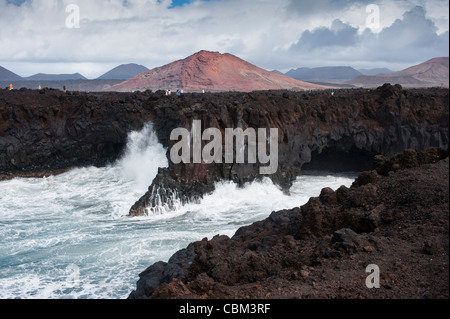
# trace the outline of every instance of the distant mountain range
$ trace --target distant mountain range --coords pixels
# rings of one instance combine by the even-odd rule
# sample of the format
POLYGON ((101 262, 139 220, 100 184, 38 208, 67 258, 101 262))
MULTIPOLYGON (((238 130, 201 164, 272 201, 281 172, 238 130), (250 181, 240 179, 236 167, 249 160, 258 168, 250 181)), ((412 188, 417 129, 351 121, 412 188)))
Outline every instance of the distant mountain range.
MULTIPOLYGON (((27 77, 22 77, 0 66, 0 81, 65 81, 88 80, 88 79, 79 73, 69 74, 48 74, 40 73, 27 77)), ((123 64, 116 67, 101 76, 96 79, 98 80, 125 80, 147 71, 149 70, 144 66, 132 63, 128 64, 123 64)))
POLYGON ((117 91, 153 90, 166 89, 174 90, 178 88, 188 91, 200 91, 204 90, 213 91, 234 91, 247 92, 257 90, 286 89, 315 89, 326 88, 323 86, 305 82, 286 76, 267 71, 249 63, 231 54, 222 54, 218 52, 212 52, 203 50, 188 57, 148 71, 125 81, 112 87, 111 89, 117 91))
POLYGON ((374 68, 372 69, 358 69, 358 70, 361 74, 362 75, 370 75, 385 74, 395 72, 387 68, 374 68))
POLYGON ((169 89, 173 90, 177 88, 193 91, 207 90, 212 91, 246 91, 276 89, 317 89, 327 87, 377 87, 385 83, 400 84, 405 87, 449 86, 449 57, 435 58, 401 71, 395 72, 385 68, 373 69, 362 69, 358 70, 345 66, 292 69, 285 74, 276 70, 270 72, 257 67, 231 54, 223 54, 216 52, 200 51, 184 59, 150 70, 144 66, 132 63, 119 65, 101 76, 94 80, 89 80, 79 73, 69 74, 45 74, 41 73, 28 77, 22 77, 0 66, 0 89, 13 83, 15 88, 25 87, 37 90, 38 86, 59 89, 66 85, 67 90, 88 91, 124 91, 169 89))
MULTIPOLYGON (((302 68, 292 69, 285 74, 286 75, 300 80, 332 86, 375 87, 381 86, 385 83, 400 84, 405 87, 414 87, 449 86, 449 57, 441 57, 432 59, 418 65, 413 66, 401 71, 395 72, 387 68, 367 69, 363 69, 357 70, 351 67, 343 67, 339 66, 335 67, 302 68)), ((279 74, 283 74, 275 69, 274 72, 279 74)))
POLYGON ((343 80, 349 80, 362 75, 374 75, 382 73, 390 73, 395 71, 385 68, 363 69, 356 70, 352 67, 346 66, 332 66, 328 67, 321 67, 311 68, 303 67, 295 69, 291 69, 289 72, 283 73, 277 70, 271 71, 278 74, 286 75, 300 80, 307 81, 313 81, 315 82, 320 81, 325 82, 335 80, 334 82, 340 82, 343 80))
POLYGON ((39 87, 44 87, 58 89, 63 89, 65 86, 68 90, 77 91, 108 91, 112 86, 141 73, 149 70, 141 65, 130 63, 132 64, 127 64, 119 65, 98 78, 93 80, 88 79, 79 73, 69 74, 47 74, 41 73, 28 77, 22 77, 0 66, 0 87, 4 87, 9 86, 9 82, 13 82, 15 88, 22 88, 36 89, 39 87))
POLYGON ((46 74, 40 73, 29 77, 23 78, 22 79, 22 80, 29 81, 61 81, 80 80, 88 80, 84 76, 78 73, 70 74, 46 74))
POLYGON ((296 79, 303 80, 321 80, 319 81, 328 80, 345 80, 352 79, 363 74, 351 67, 339 66, 333 67, 326 67, 308 68, 304 67, 291 70, 284 74, 296 79))
POLYGON ((380 74, 372 76, 368 76, 362 75, 353 79, 346 82, 349 84, 360 87, 376 87, 388 83, 392 84, 397 83, 405 87, 421 87, 444 86, 449 86, 449 57, 441 57, 432 59, 418 65, 413 66, 401 71, 385 74, 380 74))
POLYGON ((113 69, 99 77, 96 79, 111 80, 124 80, 128 79, 145 72, 149 70, 149 69, 144 66, 132 63, 128 64, 123 64, 113 69))

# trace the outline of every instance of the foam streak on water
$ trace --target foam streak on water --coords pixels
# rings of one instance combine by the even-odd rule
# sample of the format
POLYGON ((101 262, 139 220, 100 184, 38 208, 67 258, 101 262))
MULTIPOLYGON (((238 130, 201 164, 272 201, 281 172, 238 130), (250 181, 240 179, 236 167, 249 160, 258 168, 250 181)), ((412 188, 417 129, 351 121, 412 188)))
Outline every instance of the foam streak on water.
POLYGON ((123 217, 136 200, 144 194, 157 172, 158 167, 167 167, 166 150, 157 141, 151 125, 146 125, 142 131, 130 133, 126 152, 121 160, 109 167, 99 168, 92 167, 75 169, 63 174, 43 179, 16 179, 0 182, 0 298, 126 298, 135 286, 139 273, 156 261, 167 260, 171 255, 191 242, 219 234, 232 235, 240 227, 265 218, 273 211, 303 205, 310 196, 317 196, 323 187, 329 186, 335 189, 342 185, 350 185, 354 177, 330 175, 300 177, 291 189, 291 196, 286 196, 268 180, 258 183, 252 183, 241 189, 230 183, 219 183, 215 192, 204 197, 200 204, 190 204, 162 215, 134 218, 123 217))

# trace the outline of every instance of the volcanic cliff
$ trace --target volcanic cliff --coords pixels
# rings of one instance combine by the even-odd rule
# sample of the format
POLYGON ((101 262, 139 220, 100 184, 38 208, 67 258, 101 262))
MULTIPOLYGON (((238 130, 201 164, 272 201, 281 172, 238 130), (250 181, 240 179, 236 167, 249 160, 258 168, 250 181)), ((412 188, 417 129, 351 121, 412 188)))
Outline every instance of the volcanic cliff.
MULTIPOLYGON (((287 191, 302 169, 353 170, 362 171, 370 167, 375 155, 388 155, 410 148, 420 151, 431 146, 448 148, 448 89, 405 89, 387 84, 375 90, 359 89, 336 90, 334 96, 327 90, 310 92, 270 91, 246 93, 241 92, 184 94, 180 96, 165 96, 164 92, 108 93, 65 93, 55 90, 0 90, 0 178, 49 174, 76 166, 104 165, 117 159, 125 148, 128 132, 142 128, 146 122, 153 122, 159 141, 169 150, 176 142, 169 139, 172 130, 176 128, 192 129, 193 120, 201 120, 202 128, 217 128, 222 132, 227 128, 277 128, 279 141, 278 170, 270 178, 287 191)), ((130 209, 130 216, 147 214, 155 204, 156 194, 164 207, 170 209, 174 200, 185 202, 198 199, 214 189, 214 183, 221 180, 231 180, 241 185, 262 177, 259 173, 259 164, 174 164, 169 160, 169 167, 160 169, 148 192, 130 209)))
POLYGON ((231 54, 221 54, 217 52, 200 51, 184 59, 173 62, 167 65, 150 70, 114 86, 110 89, 114 91, 128 91, 145 90, 150 89, 155 91, 159 89, 168 89, 174 91, 181 88, 185 91, 232 91, 247 92, 257 90, 284 89, 295 89, 299 90, 324 88, 324 86, 317 85, 293 79, 289 77, 264 70, 253 65, 231 54))
MULTIPOLYGON (((201 120, 202 129, 218 127, 222 133, 227 128, 278 128, 278 171, 267 177, 287 191, 302 169, 313 169, 337 171, 361 171, 370 168, 375 154, 390 155, 408 148, 422 150, 431 146, 448 148, 448 89, 427 89, 407 90, 387 84, 375 90, 360 89, 338 90, 333 96, 327 91, 317 91, 306 93, 283 92, 277 91, 272 92, 240 94, 226 93, 200 95, 192 101, 190 97, 158 99, 153 102, 155 128, 161 142, 170 149, 177 141, 169 141, 170 132, 176 128, 185 128, 191 131, 193 120, 201 120)), ((222 163, 178 164, 169 161, 169 167, 160 169, 149 190, 130 210, 130 216, 150 214, 155 210, 170 210, 176 205, 198 200, 205 194, 214 190, 215 182, 222 180, 230 180, 241 185, 262 177, 259 163, 228 164, 222 159, 222 163)))

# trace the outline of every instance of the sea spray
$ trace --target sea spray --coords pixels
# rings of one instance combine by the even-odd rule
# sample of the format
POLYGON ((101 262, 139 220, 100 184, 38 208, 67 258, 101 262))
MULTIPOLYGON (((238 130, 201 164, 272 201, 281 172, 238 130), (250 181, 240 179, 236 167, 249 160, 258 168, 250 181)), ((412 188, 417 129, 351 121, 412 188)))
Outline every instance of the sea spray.
POLYGON ((158 141, 157 137, 154 131, 153 124, 147 122, 141 131, 137 132, 135 131, 130 133, 127 140, 127 148, 124 156, 116 164, 120 169, 121 174, 128 179, 134 180, 138 188, 146 190, 156 175, 159 167, 168 167, 168 161, 166 157, 166 151, 158 141))
POLYGON ((291 188, 291 196, 287 196, 268 179, 240 187, 230 182, 217 183, 215 192, 206 196, 198 203, 191 203, 164 214, 133 218, 123 217, 134 203, 146 190, 157 173, 158 167, 167 166, 166 151, 158 142, 150 124, 146 126, 139 132, 130 133, 127 148, 122 159, 110 166, 101 168, 91 167, 75 169, 63 174, 45 179, 16 179, 0 182, 0 298, 126 298, 135 287, 138 274, 157 261, 167 261, 173 253, 194 241, 220 234, 232 236, 238 228, 265 218, 273 211, 302 205, 312 196, 318 196, 322 187, 329 187, 336 189, 342 185, 350 186, 355 176, 324 174, 300 177, 291 188))

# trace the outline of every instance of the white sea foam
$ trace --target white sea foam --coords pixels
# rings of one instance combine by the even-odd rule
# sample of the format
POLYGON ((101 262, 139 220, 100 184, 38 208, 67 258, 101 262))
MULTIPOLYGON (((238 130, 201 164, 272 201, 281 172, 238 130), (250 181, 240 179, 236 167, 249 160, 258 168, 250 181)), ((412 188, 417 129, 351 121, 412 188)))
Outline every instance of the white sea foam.
POLYGON ((239 227, 267 217, 273 211, 302 205, 312 196, 317 196, 323 187, 329 186, 335 189, 342 185, 350 185, 354 177, 330 175, 300 177, 293 185, 290 196, 286 195, 268 179, 258 183, 251 183, 241 188, 230 182, 218 183, 215 191, 207 196, 198 204, 189 204, 162 215, 134 218, 123 217, 136 200, 144 194, 157 172, 158 167, 167 167, 166 150, 157 141, 151 125, 146 125, 142 131, 130 133, 126 152, 122 159, 110 166, 102 168, 91 167, 75 169, 63 174, 43 179, 16 179, 0 182, 0 298, 126 298, 135 286, 139 273, 156 261, 167 260, 171 255, 191 242, 219 234, 232 236, 239 227), (78 280, 73 280, 72 269, 79 269, 78 280))

